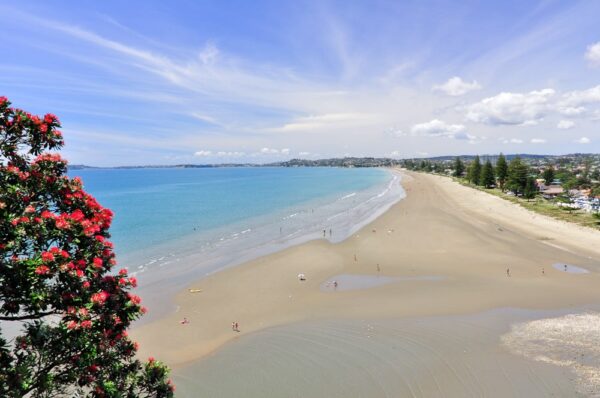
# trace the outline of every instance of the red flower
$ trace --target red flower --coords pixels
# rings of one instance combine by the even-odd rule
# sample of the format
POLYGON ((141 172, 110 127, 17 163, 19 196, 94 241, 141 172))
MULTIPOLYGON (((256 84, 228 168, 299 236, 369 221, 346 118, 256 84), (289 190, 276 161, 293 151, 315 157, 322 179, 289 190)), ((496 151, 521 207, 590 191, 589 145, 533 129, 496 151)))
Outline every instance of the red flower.
POLYGON ((94 267, 101 269, 103 265, 103 262, 101 258, 96 257, 96 258, 93 259, 93 263, 94 267))
POLYGON ((82 285, 85 289, 88 289, 90 286, 90 282, 88 281, 84 281, 82 285))
POLYGON ((55 224, 56 228, 61 229, 61 230, 68 229, 70 226, 68 222, 68 221, 61 217, 57 218, 56 217, 55 224))
POLYGON ((44 219, 48 219, 55 218, 56 216, 55 214, 47 210, 45 210, 41 213, 41 217, 44 219))
POLYGON ((136 305, 139 305, 141 302, 141 298, 139 296, 129 293, 128 292, 128 296, 132 303, 136 305))
POLYGON ((73 321, 71 321, 67 323, 67 328, 71 330, 78 328, 78 326, 77 322, 73 321))
POLYGON ((48 252, 42 252, 41 255, 42 260, 47 261, 54 261, 54 255, 52 253, 48 252))
POLYGON ((57 117, 53 114, 52 114, 49 113, 44 116, 44 122, 48 124, 52 124, 54 123, 59 124, 59 121, 57 117))
POLYGON ((92 325, 92 322, 89 320, 85 320, 81 322, 81 327, 85 329, 90 329, 92 325))
POLYGON ((109 295, 107 292, 103 291, 99 293, 94 293, 91 297, 91 301, 96 304, 102 304, 108 299, 109 295))
POLYGON ((41 265, 36 268, 34 272, 39 275, 43 275, 48 274, 50 270, 49 267, 45 266, 46 265, 41 265))
POLYGON ((70 218, 75 221, 80 221, 84 219, 85 217, 84 213, 79 209, 76 209, 75 211, 70 214, 70 218))

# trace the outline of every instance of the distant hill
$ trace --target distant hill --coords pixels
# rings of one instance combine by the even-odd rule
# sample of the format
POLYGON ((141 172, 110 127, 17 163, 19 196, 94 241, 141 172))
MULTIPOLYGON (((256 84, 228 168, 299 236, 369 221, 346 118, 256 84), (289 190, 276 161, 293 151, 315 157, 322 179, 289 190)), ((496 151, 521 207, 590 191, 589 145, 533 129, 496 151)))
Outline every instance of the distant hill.
MULTIPOLYGON (((401 159, 387 158, 363 157, 355 157, 333 158, 312 160, 310 159, 293 159, 286 161, 268 163, 264 164, 243 163, 197 164, 161 165, 131 166, 99 167, 84 165, 69 165, 69 169, 73 170, 88 169, 127 169, 150 168, 209 168, 232 167, 389 167, 403 164, 408 161, 414 161, 449 162, 458 157, 467 162, 473 159, 476 155, 447 155, 445 156, 425 157, 405 158, 401 159)), ((600 160, 600 154, 592 154, 574 153, 576 154, 556 155, 522 154, 506 154, 505 157, 510 160, 517 156, 532 162, 556 162, 562 160, 574 160, 586 158, 590 158, 600 160)), ((497 153, 492 155, 478 155, 482 160, 489 159, 494 163, 499 155, 497 153)))

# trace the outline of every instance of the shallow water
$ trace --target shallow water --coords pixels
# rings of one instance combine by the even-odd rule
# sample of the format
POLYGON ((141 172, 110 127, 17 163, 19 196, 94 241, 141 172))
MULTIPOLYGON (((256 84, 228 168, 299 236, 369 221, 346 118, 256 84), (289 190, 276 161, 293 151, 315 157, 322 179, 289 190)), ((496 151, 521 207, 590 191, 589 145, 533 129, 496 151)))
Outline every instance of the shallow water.
POLYGON ((368 289, 392 283, 407 281, 439 281, 445 278, 442 276, 430 276, 426 275, 420 276, 401 277, 378 275, 350 274, 341 274, 331 277, 320 285, 320 290, 325 292, 342 291, 368 289), (337 286, 333 283, 337 281, 337 286))
POLYGON ((553 263, 553 268, 564 272, 576 274, 586 274, 590 271, 584 268, 569 264, 561 263, 555 263, 554 265, 553 263), (566 269, 565 267, 566 264, 566 269))
POLYGON ((181 396, 239 397, 367 397, 371 398, 388 397, 546 397, 551 396, 564 397, 576 395, 575 376, 571 369, 549 363, 532 361, 521 355, 515 355, 501 343, 500 336, 510 331, 511 322, 525 322, 537 317, 550 316, 554 313, 502 309, 469 316, 451 316, 396 320, 339 320, 315 321, 272 328, 242 337, 237 341, 226 346, 213 355, 193 364, 175 370, 174 378, 181 396))

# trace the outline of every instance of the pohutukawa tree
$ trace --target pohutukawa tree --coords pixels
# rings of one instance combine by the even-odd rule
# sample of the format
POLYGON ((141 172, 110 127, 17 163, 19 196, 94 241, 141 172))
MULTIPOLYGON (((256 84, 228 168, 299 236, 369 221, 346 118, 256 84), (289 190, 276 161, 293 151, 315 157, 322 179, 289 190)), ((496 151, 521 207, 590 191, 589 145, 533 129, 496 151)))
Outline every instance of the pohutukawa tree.
POLYGON ((81 180, 66 176, 67 164, 58 154, 45 151, 61 149, 63 142, 59 120, 49 113, 42 118, 11 107, 5 96, 0 99, 0 397, 44 397, 67 396, 110 397, 172 397, 174 389, 167 377, 169 371, 165 365, 151 358, 145 364, 136 359, 137 344, 128 338, 127 329, 146 310, 141 306, 139 297, 131 293, 137 281, 124 270, 115 271, 115 257, 108 233, 113 214, 83 190, 81 180))

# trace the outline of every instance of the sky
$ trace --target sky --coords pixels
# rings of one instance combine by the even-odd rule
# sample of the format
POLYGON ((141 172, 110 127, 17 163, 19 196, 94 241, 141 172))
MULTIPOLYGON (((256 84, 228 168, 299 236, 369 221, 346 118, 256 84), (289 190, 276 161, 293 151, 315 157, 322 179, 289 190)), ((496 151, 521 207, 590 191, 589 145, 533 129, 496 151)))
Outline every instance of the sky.
POLYGON ((289 159, 352 156, 383 156, 403 158, 467 154, 520 153, 558 154, 600 152, 600 1, 326 1, 224 1, 187 0, 167 1, 0 1, 0 94, 8 97, 15 106, 37 114, 53 113, 59 116, 66 142, 63 154, 71 163, 101 166, 197 163, 262 163, 289 159))

